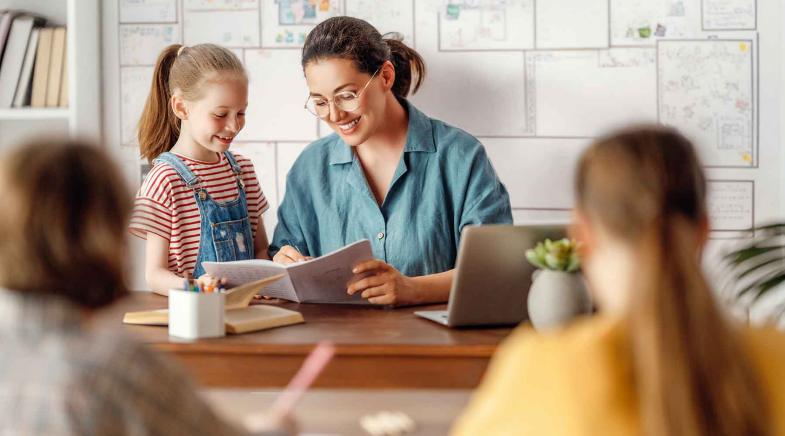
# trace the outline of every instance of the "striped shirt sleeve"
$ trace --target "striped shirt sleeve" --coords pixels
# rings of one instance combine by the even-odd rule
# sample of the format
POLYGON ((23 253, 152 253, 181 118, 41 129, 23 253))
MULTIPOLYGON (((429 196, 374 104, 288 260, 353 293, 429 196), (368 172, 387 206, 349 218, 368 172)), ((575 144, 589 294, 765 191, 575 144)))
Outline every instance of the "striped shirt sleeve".
POLYGON ((168 240, 171 239, 173 218, 172 201, 172 184, 170 178, 168 165, 157 165, 150 171, 142 185, 135 199, 133 213, 130 221, 129 230, 132 235, 145 239, 148 233, 152 233, 168 240))

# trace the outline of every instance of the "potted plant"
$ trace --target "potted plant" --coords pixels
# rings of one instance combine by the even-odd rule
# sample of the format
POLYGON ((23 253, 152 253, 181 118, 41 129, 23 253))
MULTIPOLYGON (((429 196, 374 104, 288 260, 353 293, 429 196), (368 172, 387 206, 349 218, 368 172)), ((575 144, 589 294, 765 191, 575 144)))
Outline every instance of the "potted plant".
POLYGON ((539 243, 532 249, 527 250, 525 254, 528 261, 538 269, 533 274, 533 281, 527 299, 529 318, 533 326, 538 330, 550 329, 564 325, 579 315, 590 313, 592 309, 592 303, 580 272, 580 259, 576 249, 578 245, 576 241, 565 238, 554 242, 549 239, 539 243))
MULTIPOLYGON (((724 257, 727 275, 725 279, 724 287, 731 289, 731 295, 737 302, 742 301, 750 305, 762 299, 772 297, 778 292, 782 293, 785 282, 785 223, 776 223, 755 228, 755 237, 751 242, 731 251, 724 257)), ((781 319, 785 313, 785 305, 780 297, 780 302, 770 317, 776 320, 781 319)))

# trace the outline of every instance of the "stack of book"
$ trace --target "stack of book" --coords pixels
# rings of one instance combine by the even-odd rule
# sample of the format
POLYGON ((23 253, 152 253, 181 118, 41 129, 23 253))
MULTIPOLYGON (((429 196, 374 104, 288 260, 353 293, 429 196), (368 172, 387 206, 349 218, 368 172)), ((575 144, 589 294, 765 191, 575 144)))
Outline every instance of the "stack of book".
POLYGON ((45 20, 40 17, 20 11, 0 11, 0 108, 35 107, 68 107, 68 94, 66 56, 66 27, 45 27, 45 20))

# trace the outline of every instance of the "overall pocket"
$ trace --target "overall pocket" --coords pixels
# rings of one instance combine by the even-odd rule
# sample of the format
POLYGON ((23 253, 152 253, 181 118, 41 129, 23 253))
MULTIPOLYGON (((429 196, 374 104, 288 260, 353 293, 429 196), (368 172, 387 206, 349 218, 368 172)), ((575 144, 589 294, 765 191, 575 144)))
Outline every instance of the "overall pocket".
POLYGON ((216 261, 221 262, 250 259, 254 258, 254 246, 248 218, 244 218, 239 220, 228 221, 217 223, 213 223, 211 226, 213 242, 216 253, 216 261))

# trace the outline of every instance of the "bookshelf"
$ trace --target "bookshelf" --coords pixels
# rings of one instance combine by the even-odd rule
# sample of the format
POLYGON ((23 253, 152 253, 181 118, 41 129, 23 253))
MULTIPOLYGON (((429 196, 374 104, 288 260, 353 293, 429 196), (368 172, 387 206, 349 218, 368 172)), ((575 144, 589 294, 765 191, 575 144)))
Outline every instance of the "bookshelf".
POLYGON ((101 140, 101 82, 100 67, 101 63, 100 40, 100 0, 5 0, 0 8, 22 10, 45 17, 48 25, 65 25, 67 29, 67 55, 69 106, 65 108, 22 108, 0 109, 0 148, 5 148, 32 135, 46 134, 84 137, 101 140))

